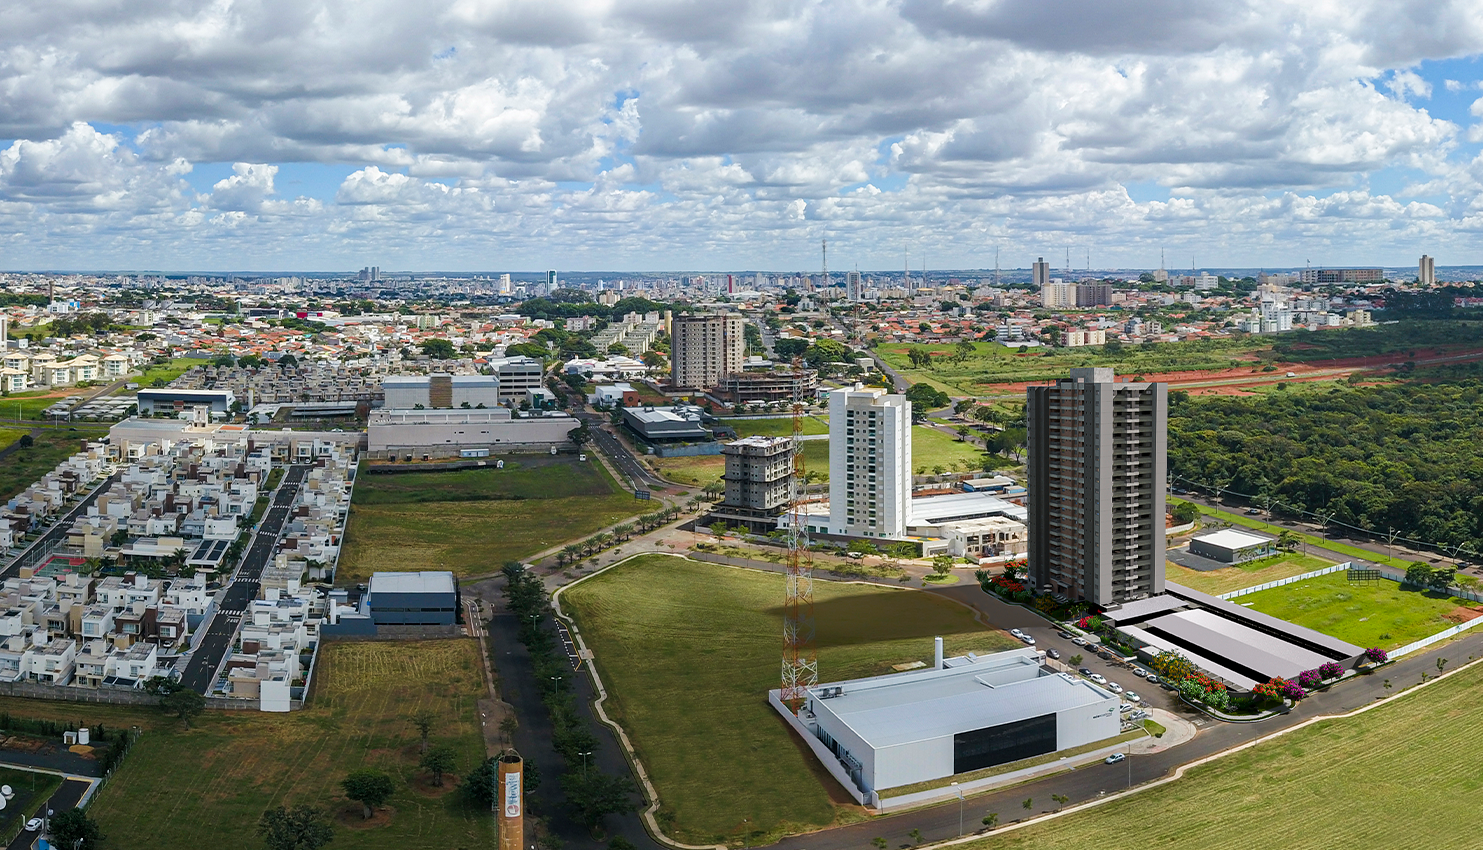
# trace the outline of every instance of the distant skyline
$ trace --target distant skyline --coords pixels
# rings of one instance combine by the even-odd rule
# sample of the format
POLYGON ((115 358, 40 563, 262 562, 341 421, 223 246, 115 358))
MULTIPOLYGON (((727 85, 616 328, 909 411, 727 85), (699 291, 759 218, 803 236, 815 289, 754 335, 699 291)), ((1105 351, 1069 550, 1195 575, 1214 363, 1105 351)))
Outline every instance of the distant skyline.
POLYGON ((832 269, 975 268, 1026 267, 1039 255, 1060 266, 1109 268, 1171 268, 1412 267, 1423 252, 1443 268, 1483 262, 1483 5, 1467 0, 1321 4, 1275 0, 1045 0, 800 0, 428 0, 424 3, 231 0, 211 4, 10 2, 0 34, 0 269, 337 270, 360 268, 638 270, 710 268, 818 271, 820 238, 826 238, 832 269))

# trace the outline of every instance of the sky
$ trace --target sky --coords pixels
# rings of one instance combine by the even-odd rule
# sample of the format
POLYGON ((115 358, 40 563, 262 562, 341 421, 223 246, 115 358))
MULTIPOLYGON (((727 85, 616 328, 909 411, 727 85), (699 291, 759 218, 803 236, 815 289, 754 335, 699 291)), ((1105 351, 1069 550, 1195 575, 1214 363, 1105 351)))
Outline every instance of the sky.
POLYGON ((1441 266, 1483 263, 1483 5, 1473 0, 1035 0, 352 0, 8 0, 0 12, 0 269, 385 270, 818 270, 821 239, 828 239, 830 269, 983 268, 1027 266, 1038 256, 1084 269, 1173 267, 1411 266, 1425 252, 1441 266))

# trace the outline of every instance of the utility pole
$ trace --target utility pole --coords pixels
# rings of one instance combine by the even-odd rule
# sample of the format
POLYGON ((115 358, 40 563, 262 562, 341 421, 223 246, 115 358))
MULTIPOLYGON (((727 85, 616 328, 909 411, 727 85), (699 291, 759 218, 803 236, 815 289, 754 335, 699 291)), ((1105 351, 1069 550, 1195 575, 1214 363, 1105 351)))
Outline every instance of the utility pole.
POLYGON ((963 836, 963 815, 964 797, 962 789, 958 782, 952 782, 951 785, 957 793, 960 804, 960 812, 959 837, 963 836))

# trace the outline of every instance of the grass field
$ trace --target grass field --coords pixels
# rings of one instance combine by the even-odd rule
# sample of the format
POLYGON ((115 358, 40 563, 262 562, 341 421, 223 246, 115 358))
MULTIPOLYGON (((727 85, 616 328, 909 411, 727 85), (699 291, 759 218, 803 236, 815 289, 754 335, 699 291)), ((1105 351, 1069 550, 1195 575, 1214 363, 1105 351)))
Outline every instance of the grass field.
MULTIPOLYGON (((1202 514, 1235 524, 1261 531, 1266 534, 1275 535, 1284 530, 1291 530, 1307 545, 1318 547, 1346 556, 1395 567, 1404 570, 1408 564, 1404 559, 1391 557, 1383 553, 1377 553, 1278 524, 1265 522, 1263 518, 1244 515, 1239 512, 1229 511, 1195 503, 1202 514)), ((1168 503, 1170 508, 1187 500, 1170 497, 1168 503)))
POLYGON ((0 427, 0 450, 16 442, 22 436, 29 432, 29 428, 12 428, 0 427))
POLYGON ((496 573, 503 564, 582 537, 653 507, 620 490, 600 463, 581 463, 565 457, 552 461, 535 455, 520 457, 520 469, 484 469, 449 472, 362 476, 357 482, 337 581, 354 584, 376 571, 450 570, 461 576, 496 573))
POLYGON ((49 389, 12 393, 0 399, 0 417, 10 419, 43 420, 42 412, 63 399, 71 396, 90 391, 70 388, 62 388, 55 390, 49 389))
MULTIPOLYGON (((792 436, 792 417, 783 418, 733 418, 721 419, 722 423, 735 429, 739 437, 756 436, 792 436)), ((803 435, 820 435, 829 433, 828 416, 811 416, 804 417, 801 423, 803 435)))
MULTIPOLYGON (((677 817, 670 836, 689 843, 741 840, 744 817, 754 830, 753 843, 858 817, 861 813, 769 707, 765 691, 777 687, 784 580, 779 574, 733 569, 666 556, 649 556, 634 560, 574 586, 561 596, 564 609, 576 617, 611 695, 605 707, 628 730, 659 793, 662 808, 677 817)), ((943 635, 949 653, 993 651, 1019 645, 1005 634, 980 627, 966 608, 924 592, 815 580, 814 589, 820 680, 830 681, 890 672, 891 664, 932 660, 932 636, 943 635)))
POLYGON ((1397 582, 1387 581, 1350 583, 1343 571, 1239 597, 1239 602, 1256 610, 1321 632, 1363 647, 1379 646, 1389 650, 1444 630, 1462 620, 1446 618, 1458 614, 1460 606, 1474 604, 1455 598, 1401 587, 1397 582))
MULTIPOLYGON (((262 811, 277 805, 314 804, 338 815, 336 848, 491 847, 495 839, 489 814, 466 805, 460 793, 429 788, 418 776, 418 735, 407 718, 425 708, 439 717, 431 742, 453 746, 459 756, 455 774, 462 775, 484 755, 475 700, 484 693, 477 643, 469 639, 421 642, 333 643, 324 646, 316 675, 316 694, 306 710, 291 713, 207 712, 186 732, 153 712, 129 712, 107 707, 66 705, 62 713, 116 724, 139 723, 149 728, 88 812, 98 819, 110 847, 213 848, 262 848, 253 828, 262 811), (362 828, 359 812, 340 795, 339 781, 351 770, 370 766, 392 774, 396 785, 389 822, 362 828)), ((56 714, 55 704, 5 700, 0 709, 36 715, 56 714)))
POLYGON ((1187 568, 1171 562, 1166 562, 1166 580, 1209 594, 1216 595, 1325 568, 1331 566, 1332 562, 1313 556, 1294 554, 1285 554, 1231 567, 1210 571, 1200 571, 1187 568))
POLYGON ((198 366, 203 366, 211 361, 198 358, 174 358, 166 364, 149 366, 139 378, 135 379, 140 386, 146 388, 165 385, 179 377, 191 368, 198 366))
POLYGON ((984 452, 976 446, 958 440, 954 437, 931 428, 918 426, 912 429, 912 462, 915 474, 928 474, 940 465, 947 471, 967 471, 981 468, 984 452))
MULTIPOLYGON (((914 473, 927 474, 939 465, 946 471, 965 471, 981 468, 983 452, 975 446, 958 441, 954 437, 927 427, 918 426, 912 429, 912 450, 914 473)), ((714 456, 687 458, 649 458, 650 462, 660 473, 677 482, 703 487, 712 482, 719 480, 724 471, 724 457, 714 456)), ((829 481, 829 442, 825 440, 809 440, 802 443, 806 468, 820 483, 829 481)))
MULTIPOLYGON (((974 850, 1060 850, 1108 843, 1110 837, 1125 836, 1147 850, 1248 850, 1263 825, 1283 824, 1283 850, 1325 850, 1339 845, 1393 850, 1477 847, 1477 828, 1471 817, 1457 817, 1483 804, 1483 788, 1473 756, 1483 756, 1483 709, 1476 696, 1483 684, 1483 670, 1474 668, 1357 717, 1323 722, 1191 770, 1179 781, 1042 825, 988 837, 962 846, 974 850)), ((891 847, 911 843, 907 835, 885 834, 891 847)), ((1014 812, 1001 812, 1001 824, 1024 814, 1016 805, 1014 812)), ((1036 811, 1053 808, 1049 801, 1036 800, 1036 811)), ((983 813, 972 809, 970 821, 976 824, 983 813)))
POLYGON ((720 479, 725 469, 724 456, 700 456, 695 457, 660 458, 654 457, 647 460, 663 476, 676 482, 702 488, 720 479))
POLYGON ((6 501, 55 468, 57 464, 81 450, 85 439, 98 439, 107 432, 94 429, 43 429, 31 447, 17 450, 0 461, 0 502, 6 501))

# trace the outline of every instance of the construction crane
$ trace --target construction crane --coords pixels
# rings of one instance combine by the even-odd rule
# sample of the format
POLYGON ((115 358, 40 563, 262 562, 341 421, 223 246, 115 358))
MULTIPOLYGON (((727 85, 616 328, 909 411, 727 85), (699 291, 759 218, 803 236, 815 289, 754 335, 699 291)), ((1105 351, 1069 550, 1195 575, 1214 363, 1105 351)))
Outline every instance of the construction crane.
MULTIPOLYGON (((788 531, 788 547, 784 617, 784 645, 781 669, 781 700, 795 715, 806 702, 808 689, 818 685, 818 670, 816 653, 812 577, 812 560, 805 523, 805 462, 802 443, 804 407, 800 382, 795 382, 795 395, 792 410, 792 470, 788 531)), ((794 371, 802 371, 801 359, 794 358, 794 371)))

